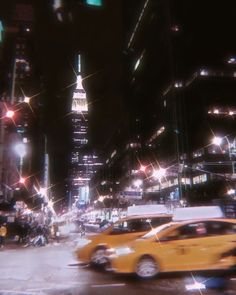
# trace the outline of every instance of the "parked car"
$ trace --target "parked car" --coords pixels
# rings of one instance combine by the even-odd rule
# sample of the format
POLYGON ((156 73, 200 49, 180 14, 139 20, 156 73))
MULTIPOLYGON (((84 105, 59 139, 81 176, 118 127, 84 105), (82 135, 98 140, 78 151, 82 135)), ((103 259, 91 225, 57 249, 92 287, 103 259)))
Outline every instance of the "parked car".
POLYGON ((172 222, 159 226, 135 241, 128 243, 122 246, 111 249, 107 257, 110 262, 110 269, 118 273, 135 273, 142 278, 151 278, 160 273, 166 272, 183 271, 215 270, 220 269, 226 269, 232 267, 235 262, 235 258, 230 255, 222 255, 235 247, 236 239, 236 219, 212 218, 204 218, 202 219, 191 220, 176 222, 172 222))
POLYGON ((113 224, 104 229, 104 231, 100 233, 95 235, 91 235, 86 238, 78 240, 77 248, 75 252, 77 259, 81 262, 85 263, 89 263, 98 265, 105 264, 107 260, 105 253, 107 249, 109 249, 133 240, 137 238, 142 236, 153 228, 160 225, 171 221, 172 215, 165 212, 163 213, 159 212, 155 214, 144 214, 127 216, 127 217, 119 220, 113 224))

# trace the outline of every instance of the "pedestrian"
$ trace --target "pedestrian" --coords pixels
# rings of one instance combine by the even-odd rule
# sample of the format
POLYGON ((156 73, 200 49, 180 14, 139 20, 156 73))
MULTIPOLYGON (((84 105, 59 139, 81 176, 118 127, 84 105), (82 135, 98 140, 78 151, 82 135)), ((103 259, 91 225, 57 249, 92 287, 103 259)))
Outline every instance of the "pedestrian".
POLYGON ((0 228, 0 247, 3 248, 5 243, 6 233, 7 235, 7 230, 6 223, 5 223, 1 225, 0 228))

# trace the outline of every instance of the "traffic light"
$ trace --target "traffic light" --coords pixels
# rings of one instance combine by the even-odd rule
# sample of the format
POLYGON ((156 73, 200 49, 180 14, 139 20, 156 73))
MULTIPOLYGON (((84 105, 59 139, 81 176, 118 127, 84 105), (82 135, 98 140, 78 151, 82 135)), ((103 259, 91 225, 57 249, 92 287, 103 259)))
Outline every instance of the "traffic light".
POLYGON ((102 0, 86 0, 86 4, 93 6, 99 6, 97 7, 102 6, 102 0))

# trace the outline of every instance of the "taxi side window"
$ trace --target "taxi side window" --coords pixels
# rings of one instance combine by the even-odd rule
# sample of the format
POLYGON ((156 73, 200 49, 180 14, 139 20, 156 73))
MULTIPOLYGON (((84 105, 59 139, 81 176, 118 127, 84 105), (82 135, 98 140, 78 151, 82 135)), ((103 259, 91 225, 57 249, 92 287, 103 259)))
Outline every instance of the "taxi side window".
POLYGON ((113 229, 110 234, 114 235, 115 234, 122 234, 135 232, 142 231, 141 222, 140 218, 135 220, 129 220, 121 222, 114 224, 114 225, 113 229))
POLYGON ((164 242, 162 241, 169 241, 178 240, 179 238, 179 231, 177 230, 172 230, 172 231, 168 233, 168 235, 163 237, 159 240, 157 240, 158 242, 160 241, 164 242))
POLYGON ((127 221, 123 221, 121 222, 115 223, 111 232, 109 233, 113 235, 117 234, 120 234, 129 232, 128 229, 128 225, 127 221))
MULTIPOLYGON (((151 227, 153 228, 163 224, 166 223, 170 222, 172 219, 172 217, 166 216, 167 217, 162 216, 164 217, 159 217, 150 219, 150 227, 151 227)), ((152 228, 150 228, 148 228, 150 229, 152 228)))
POLYGON ((203 237, 207 236, 207 228, 205 223, 203 222, 199 222, 201 223, 194 223, 188 224, 184 226, 182 226, 179 230, 179 239, 187 239, 203 237))
POLYGON ((236 232, 236 224, 235 224, 228 222, 209 222, 208 227, 208 234, 211 236, 220 235, 235 234, 236 232))

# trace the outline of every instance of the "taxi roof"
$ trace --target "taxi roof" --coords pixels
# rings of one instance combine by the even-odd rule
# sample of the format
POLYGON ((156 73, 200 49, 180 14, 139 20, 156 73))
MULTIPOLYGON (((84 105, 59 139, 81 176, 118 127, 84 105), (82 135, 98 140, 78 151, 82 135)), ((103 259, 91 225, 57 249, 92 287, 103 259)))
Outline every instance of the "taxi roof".
POLYGON ((219 206, 198 206, 194 207, 184 207, 176 208, 173 213, 173 217, 172 220, 175 221, 180 221, 196 219, 209 218, 224 218, 225 216, 222 210, 219 206))
POLYGON ((168 217, 172 218, 172 214, 168 213, 162 213, 158 214, 144 214, 138 215, 140 214, 128 216, 122 218, 117 221, 117 222, 123 220, 129 220, 137 218, 145 218, 149 219, 147 218, 160 217, 168 217))
POLYGON ((152 205, 148 204, 150 205, 143 205, 129 206, 127 209, 127 216, 130 216, 139 215, 137 216, 146 215, 144 216, 149 215, 166 214, 168 214, 169 213, 167 208, 165 205, 159 204, 152 205))

